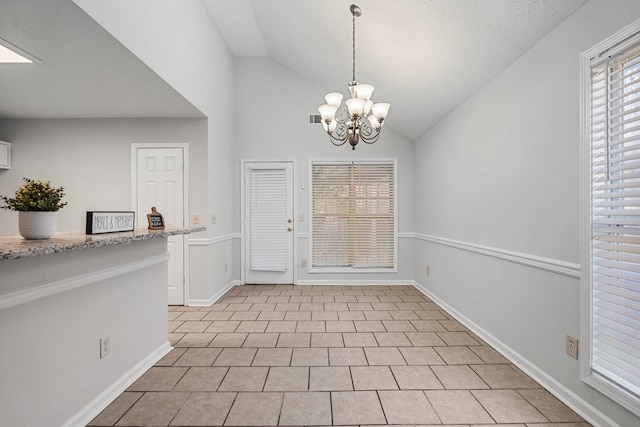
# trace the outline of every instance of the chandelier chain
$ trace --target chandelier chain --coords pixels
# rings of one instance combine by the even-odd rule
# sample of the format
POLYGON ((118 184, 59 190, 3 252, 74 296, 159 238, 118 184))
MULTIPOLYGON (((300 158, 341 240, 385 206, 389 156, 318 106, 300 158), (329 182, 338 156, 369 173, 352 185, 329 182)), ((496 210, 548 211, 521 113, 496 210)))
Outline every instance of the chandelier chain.
POLYGON ((352 13, 352 23, 353 29, 352 38, 353 58, 352 65, 353 63, 352 70, 352 81, 355 81, 355 69, 356 65, 355 61, 356 57, 356 34, 355 21, 356 17, 355 13, 352 13))

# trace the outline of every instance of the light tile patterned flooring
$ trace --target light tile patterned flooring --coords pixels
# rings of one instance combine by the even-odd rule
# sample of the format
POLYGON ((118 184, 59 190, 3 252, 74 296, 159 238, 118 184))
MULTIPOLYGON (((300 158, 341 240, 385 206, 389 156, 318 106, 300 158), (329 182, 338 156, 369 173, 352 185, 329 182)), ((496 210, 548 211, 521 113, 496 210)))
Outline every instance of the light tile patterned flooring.
POLYGON ((587 423, 434 303, 411 286, 319 286, 247 285, 233 288, 217 303, 210 307, 169 307, 169 337, 175 348, 91 422, 91 426, 325 426, 405 425, 410 426, 453 426, 500 425, 504 427, 588 427, 587 423))

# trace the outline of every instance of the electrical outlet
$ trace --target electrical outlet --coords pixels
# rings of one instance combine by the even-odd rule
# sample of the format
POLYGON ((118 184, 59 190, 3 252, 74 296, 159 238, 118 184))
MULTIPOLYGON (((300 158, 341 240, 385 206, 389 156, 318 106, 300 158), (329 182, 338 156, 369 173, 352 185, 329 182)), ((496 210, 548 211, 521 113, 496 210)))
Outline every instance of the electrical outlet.
POLYGON ((425 268, 425 273, 427 276, 430 275, 430 267, 428 264, 425 268))
POLYGON ((302 222, 304 221, 304 215, 305 214, 301 213, 299 215, 299 221, 302 222))
POLYGON ((565 348, 567 355, 568 355, 575 359, 578 359, 578 339, 575 337, 567 335, 566 338, 566 350, 565 348))
POLYGON ((110 354, 111 349, 110 338, 108 337, 101 337, 100 340, 100 359, 104 358, 110 354))
POLYGON ((216 221, 217 219, 215 214, 211 214, 211 224, 216 224, 216 221))
POLYGON ((228 272, 228 265, 226 262, 224 265, 224 271, 225 273, 228 272))
POLYGON ((306 268, 307 266, 307 260, 301 260, 300 263, 301 268, 306 268))
POLYGON ((192 224, 196 225, 200 224, 200 215, 196 214, 195 214, 193 215, 192 216, 192 224))

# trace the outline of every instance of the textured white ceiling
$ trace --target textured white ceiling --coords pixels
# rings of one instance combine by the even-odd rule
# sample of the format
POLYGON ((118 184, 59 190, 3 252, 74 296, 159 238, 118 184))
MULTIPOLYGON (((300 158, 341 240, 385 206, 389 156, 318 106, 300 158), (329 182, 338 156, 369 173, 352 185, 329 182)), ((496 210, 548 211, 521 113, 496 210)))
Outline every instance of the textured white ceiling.
POLYGON ((392 103, 387 125, 412 140, 416 140, 430 127, 528 50, 546 34, 586 2, 586 0, 258 0, 204 0, 233 54, 237 56, 268 56, 315 82, 324 90, 318 97, 318 105, 322 104, 324 92, 337 91, 347 94, 347 82, 351 80, 351 39, 352 25, 349 5, 354 2, 363 10, 362 16, 356 19, 356 80, 376 86, 373 99, 392 103))

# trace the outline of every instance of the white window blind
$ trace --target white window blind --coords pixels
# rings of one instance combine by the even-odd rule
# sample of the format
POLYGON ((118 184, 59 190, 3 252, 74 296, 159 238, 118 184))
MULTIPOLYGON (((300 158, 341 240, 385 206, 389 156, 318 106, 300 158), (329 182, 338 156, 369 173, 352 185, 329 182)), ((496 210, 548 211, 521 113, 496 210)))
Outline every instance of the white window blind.
POLYGON ((337 163, 312 162, 312 187, 311 191, 312 217, 311 237, 312 263, 313 268, 332 268, 359 269, 364 268, 391 269, 395 268, 396 227, 395 222, 395 161, 386 162, 361 162, 337 163))
POLYGON ((638 400, 640 396, 640 46, 636 46, 611 55, 607 60, 592 61, 591 70, 591 202, 591 314, 591 372, 638 400))
POLYGON ((287 265, 287 256, 286 247, 287 243, 286 216, 286 171, 282 169, 250 169, 251 190, 250 199, 250 237, 251 241, 250 268, 255 271, 286 271, 287 265))

